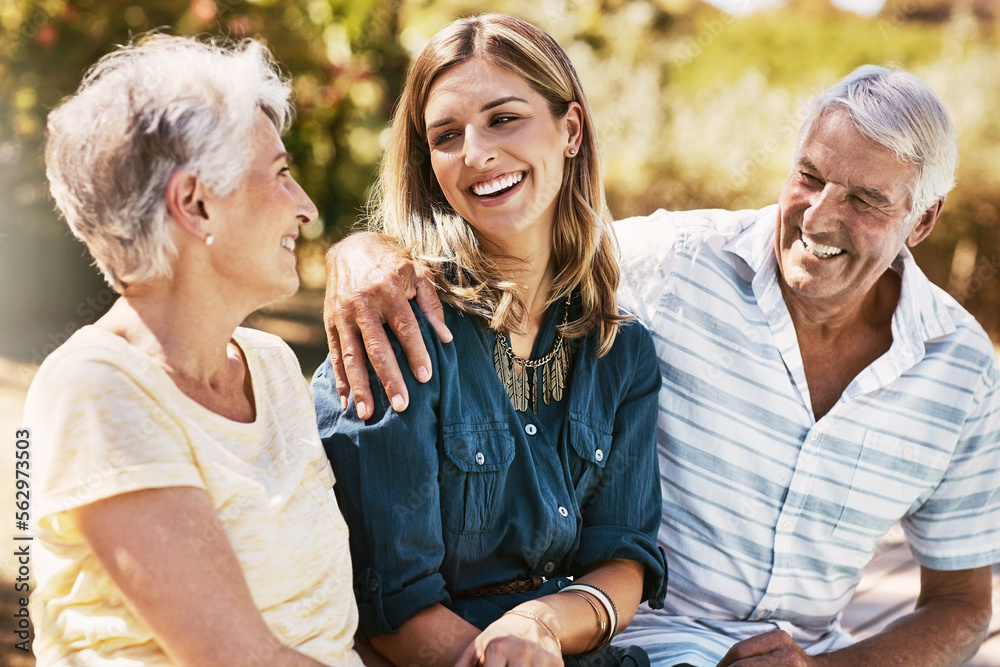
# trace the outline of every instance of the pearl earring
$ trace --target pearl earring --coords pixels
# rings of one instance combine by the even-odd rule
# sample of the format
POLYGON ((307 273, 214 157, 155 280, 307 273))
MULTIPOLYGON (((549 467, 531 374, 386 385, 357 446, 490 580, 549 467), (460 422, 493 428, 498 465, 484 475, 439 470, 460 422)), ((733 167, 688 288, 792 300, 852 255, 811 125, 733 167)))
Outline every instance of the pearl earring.
POLYGON ((214 242, 214 235, 210 233, 208 233, 203 239, 205 246, 211 246, 214 242))
POLYGON ((576 148, 571 147, 568 151, 569 157, 571 157, 575 156, 577 152, 576 148))

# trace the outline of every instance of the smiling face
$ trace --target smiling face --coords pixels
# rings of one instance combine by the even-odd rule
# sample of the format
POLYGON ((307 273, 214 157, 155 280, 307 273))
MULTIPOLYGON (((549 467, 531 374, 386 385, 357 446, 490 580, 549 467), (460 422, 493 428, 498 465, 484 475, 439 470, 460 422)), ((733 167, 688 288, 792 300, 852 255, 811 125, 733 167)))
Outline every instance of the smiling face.
POLYGON ((579 146, 582 113, 579 104, 572 102, 564 118, 558 119, 551 114, 547 101, 520 76, 479 59, 471 59, 441 74, 431 86, 424 111, 424 119, 433 172, 448 202, 473 228, 479 237, 502 252, 522 257, 528 252, 548 251, 557 198, 561 187, 565 162, 570 150, 579 146))
POLYGON ((827 111, 816 120, 800 147, 780 197, 776 238, 776 250, 786 301, 793 307, 800 305, 811 310, 836 312, 862 304, 904 246, 914 246, 930 232, 940 207, 936 206, 916 219, 909 219, 910 194, 908 188, 918 176, 919 170, 915 164, 899 161, 891 151, 871 141, 861 134, 843 111, 827 111))
POLYGON ((289 172, 289 156, 275 127, 263 112, 258 112, 251 135, 252 155, 250 165, 239 185, 228 195, 206 200, 215 240, 209 254, 217 272, 242 293, 247 293, 250 299, 264 303, 295 293, 299 283, 296 267, 295 243, 301 226, 313 221, 319 214, 315 206, 289 172))

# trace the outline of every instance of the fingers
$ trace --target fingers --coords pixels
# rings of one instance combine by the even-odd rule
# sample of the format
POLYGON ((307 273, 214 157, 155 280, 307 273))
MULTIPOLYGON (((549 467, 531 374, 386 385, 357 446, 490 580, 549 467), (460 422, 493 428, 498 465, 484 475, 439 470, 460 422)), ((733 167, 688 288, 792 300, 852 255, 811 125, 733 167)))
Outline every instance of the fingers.
POLYGON ((804 667, 811 664, 811 660, 785 631, 778 629, 735 643, 716 667, 804 667))
POLYGON ((382 238, 372 234, 359 233, 345 239, 331 248, 327 255, 328 281, 324 309, 324 319, 337 391, 345 405, 349 392, 353 393, 359 416, 367 420, 374 410, 367 368, 368 360, 379 378, 394 409, 400 411, 408 407, 408 392, 394 352, 382 327, 385 322, 398 339, 414 377, 421 382, 427 382, 432 376, 432 365, 421 330, 408 302, 413 297, 443 342, 449 342, 453 337, 445 323, 443 309, 434 286, 432 273, 388 246, 382 238))
POLYGON ((454 337, 445 323, 443 309, 430 271, 421 268, 417 271, 415 288, 417 305, 430 322, 441 341, 447 344, 454 337))
POLYGON ((326 290, 324 298, 323 318, 333 372, 335 377, 336 390, 339 395, 342 409, 346 409, 349 394, 350 390, 343 364, 340 335, 335 316, 338 311, 336 307, 335 291, 332 286, 336 284, 336 272, 332 249, 327 256, 328 273, 330 282, 326 290))
MULTIPOLYGON (((356 410, 361 419, 369 419, 373 413, 374 408, 367 364, 369 358, 377 371, 376 362, 384 369, 386 365, 386 354, 390 357, 392 365, 395 366, 395 359, 389 342, 381 322, 370 314, 359 314, 356 324, 347 324, 339 327, 341 355, 340 360, 350 390, 353 394, 356 410)), ((342 390, 338 379, 338 393, 342 390)), ((395 407, 398 398, 394 401, 390 398, 395 407)), ((394 371, 399 375, 398 366, 394 371)))
MULTIPOLYGON (((414 377, 421 382, 430 380, 432 364, 424 343, 422 333, 413 311, 409 307, 394 314, 387 322, 399 342, 414 377)), ((396 358, 391 349, 387 349, 383 359, 383 350, 373 348, 374 339, 368 343, 369 356, 376 372, 382 381, 387 395, 397 412, 406 408, 408 404, 408 393, 396 358)))
POLYGON ((470 664, 471 667, 479 665, 486 667, 520 667, 528 664, 534 667, 560 667, 564 664, 563 657, 547 651, 541 651, 537 647, 509 638, 503 638, 490 641, 481 647, 477 647, 478 641, 473 643, 474 652, 472 656, 473 660, 470 664))
POLYGON ((477 667, 480 663, 475 642, 471 642, 455 664, 455 667, 477 667))
POLYGON ((341 410, 346 410, 350 393, 350 389, 345 368, 343 362, 342 353, 340 344, 339 331, 336 327, 328 328, 328 344, 332 369, 334 374, 336 391, 340 399, 341 410))
MULTIPOLYGON (((432 365, 418 323, 411 309, 407 308, 393 308, 386 322, 399 341, 414 377, 420 382, 427 382, 432 376, 432 365)), ((432 280, 430 270, 413 265, 412 281, 418 306, 444 342, 449 342, 453 336, 445 324, 443 309, 432 280)), ((399 375, 399 370, 394 358, 383 367, 372 358, 373 366, 381 379, 391 400, 393 395, 401 398, 402 407, 393 406, 397 411, 405 408, 408 403, 408 395, 399 375)))
MULTIPOLYGON (((358 313, 357 325, 364 342, 364 349, 375 372, 381 381, 389 401, 397 412, 404 410, 408 404, 408 393, 395 355, 380 319, 373 311, 364 310, 358 313)), ((358 354, 349 359, 345 350, 344 361, 360 417, 367 419, 370 415, 369 410, 362 412, 362 404, 370 409, 373 405, 371 397, 364 357, 358 354), (364 375, 364 384, 355 381, 355 375, 364 375)), ((419 328, 408 305, 405 310, 413 321, 412 325, 420 339, 419 328)), ((430 367, 429 357, 425 364, 430 367)))
POLYGON ((511 667, 529 665, 536 667, 562 667, 563 659, 558 650, 558 641, 546 630, 542 630, 536 621, 519 616, 506 615, 492 624, 472 642, 476 660, 471 664, 486 667, 511 667))

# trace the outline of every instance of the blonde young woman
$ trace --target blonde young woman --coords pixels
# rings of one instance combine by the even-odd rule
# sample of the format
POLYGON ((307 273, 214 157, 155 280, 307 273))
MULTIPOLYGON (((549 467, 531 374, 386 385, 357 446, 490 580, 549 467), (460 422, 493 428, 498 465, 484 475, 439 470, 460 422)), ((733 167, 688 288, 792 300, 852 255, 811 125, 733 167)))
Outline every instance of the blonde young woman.
POLYGON ((40 550, 33 551, 37 586, 31 600, 38 665, 361 665, 352 645, 358 617, 351 589, 347 528, 330 491, 333 481, 316 429, 314 408, 295 356, 279 338, 238 326, 254 309, 297 290, 295 244, 300 227, 316 217, 316 208, 289 173, 288 156, 279 137, 292 120, 290 88, 260 43, 219 46, 188 39, 155 36, 108 54, 89 71, 76 94, 49 115, 46 169, 57 206, 120 297, 104 317, 77 332, 42 364, 28 394, 25 423, 32 431, 34 511, 40 550))
POLYGON ((655 540, 661 511, 655 444, 656 397, 661 381, 649 333, 617 310, 615 246, 602 189, 593 120, 572 64, 550 35, 510 16, 486 15, 456 21, 435 35, 411 67, 395 118, 382 168, 372 224, 401 249, 433 267, 446 302, 444 319, 455 338, 442 344, 419 311, 417 317, 431 355, 428 384, 408 375, 409 408, 377 391, 372 401, 347 404, 337 394, 332 359, 318 370, 313 385, 321 433, 338 479, 339 498, 349 524, 361 629, 377 650, 397 664, 562 665, 564 656, 586 656, 566 664, 642 664, 644 654, 607 645, 630 620, 641 600, 662 605, 665 571, 655 540))

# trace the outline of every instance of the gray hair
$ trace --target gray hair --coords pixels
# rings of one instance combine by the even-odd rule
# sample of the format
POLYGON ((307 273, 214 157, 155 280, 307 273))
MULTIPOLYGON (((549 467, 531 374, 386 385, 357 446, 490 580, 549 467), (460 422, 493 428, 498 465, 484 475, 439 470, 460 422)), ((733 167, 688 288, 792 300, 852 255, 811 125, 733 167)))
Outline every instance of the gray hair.
POLYGON ((75 236, 84 242, 109 284, 119 293, 131 282, 171 277, 176 250, 167 222, 166 187, 171 175, 180 168, 192 169, 213 193, 224 196, 234 189, 248 169, 252 158, 250 136, 257 109, 263 110, 281 134, 287 130, 294 114, 290 86, 263 44, 250 39, 237 43, 213 42, 156 34, 135 40, 100 59, 85 75, 78 91, 49 115, 45 160, 52 196, 75 236))
POLYGON ((814 99, 799 134, 797 151, 817 119, 827 112, 835 110, 844 111, 859 131, 868 138, 892 151, 899 160, 915 163, 919 168, 919 175, 909 187, 911 219, 916 218, 945 196, 954 186, 958 152, 954 128, 944 104, 927 83, 906 71, 895 71, 872 65, 863 65, 814 99))

